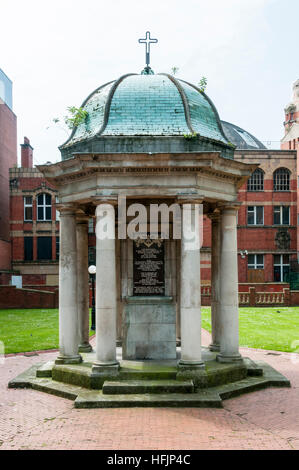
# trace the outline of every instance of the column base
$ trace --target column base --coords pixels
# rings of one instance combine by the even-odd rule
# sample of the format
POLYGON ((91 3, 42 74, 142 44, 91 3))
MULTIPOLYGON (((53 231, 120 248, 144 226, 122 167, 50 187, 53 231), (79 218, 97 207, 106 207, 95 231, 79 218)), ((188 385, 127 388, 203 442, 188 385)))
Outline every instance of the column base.
POLYGON ((67 356, 59 355, 55 361, 56 366, 57 365, 68 364, 78 364, 82 363, 83 360, 80 354, 73 356, 67 356))
POLYGON ((220 352, 220 344, 216 343, 211 343, 209 346, 209 350, 213 352, 220 352))
POLYGON ((230 355, 224 355, 220 353, 220 354, 217 355, 216 360, 221 363, 231 363, 242 362, 243 360, 242 356, 240 354, 230 355))
POLYGON ((79 352, 84 353, 92 352, 92 347, 89 343, 87 344, 83 344, 79 346, 79 352))
POLYGON ((183 370, 188 370, 201 369, 205 369, 205 363, 202 361, 194 361, 180 360, 178 363, 178 369, 183 370))
POLYGON ((116 362, 108 362, 104 363, 100 362, 95 362, 92 367, 92 375, 94 376, 98 375, 117 376, 119 371, 120 365, 118 361, 114 361, 116 362))

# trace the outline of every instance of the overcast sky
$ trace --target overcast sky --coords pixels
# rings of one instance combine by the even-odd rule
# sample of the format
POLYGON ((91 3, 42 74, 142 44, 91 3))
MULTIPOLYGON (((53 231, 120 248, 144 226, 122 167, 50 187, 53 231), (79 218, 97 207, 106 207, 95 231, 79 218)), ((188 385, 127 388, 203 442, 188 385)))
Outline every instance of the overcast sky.
POLYGON ((34 160, 36 164, 60 160, 60 155, 57 147, 67 139, 65 131, 51 124, 53 118, 64 115, 68 106, 80 106, 82 102, 95 88, 124 74, 140 72, 144 66, 144 46, 138 44, 138 38, 145 36, 145 31, 150 30, 153 37, 158 38, 159 43, 152 46, 151 65, 155 72, 170 72, 173 66, 179 67, 178 77, 197 84, 202 76, 208 77, 207 93, 215 104, 222 119, 239 125, 263 141, 277 141, 277 147, 283 135, 284 106, 291 100, 293 83, 299 76, 298 20, 299 16, 299 0, 62 0, 0 0, 0 67, 13 81, 14 110, 18 118, 18 145, 22 142, 24 134, 29 138, 34 148, 34 160))

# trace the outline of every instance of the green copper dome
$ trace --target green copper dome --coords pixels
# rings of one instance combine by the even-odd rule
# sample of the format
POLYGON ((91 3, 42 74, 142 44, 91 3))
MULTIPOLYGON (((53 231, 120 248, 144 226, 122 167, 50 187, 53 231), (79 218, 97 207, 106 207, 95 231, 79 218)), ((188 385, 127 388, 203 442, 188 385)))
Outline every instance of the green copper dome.
MULTIPOLYGON (((117 80, 104 85, 95 90, 85 101, 81 107, 88 113, 86 120, 74 129, 68 141, 60 147, 64 158, 68 158, 70 149, 78 150, 78 144, 101 139, 108 139, 114 137, 126 137, 131 139, 136 137, 140 151, 144 151, 141 141, 141 137, 149 137, 156 138, 155 145, 150 150, 163 151, 164 147, 157 144, 157 137, 180 137, 186 140, 193 140, 197 137, 214 142, 226 147, 231 151, 231 147, 225 135, 216 109, 210 99, 195 86, 166 74, 127 74, 117 80)), ((210 148, 201 148, 197 145, 191 150, 214 150, 210 148)), ((94 146, 90 145, 88 151, 95 150, 94 146)), ((136 147, 131 149, 136 152, 136 147)))

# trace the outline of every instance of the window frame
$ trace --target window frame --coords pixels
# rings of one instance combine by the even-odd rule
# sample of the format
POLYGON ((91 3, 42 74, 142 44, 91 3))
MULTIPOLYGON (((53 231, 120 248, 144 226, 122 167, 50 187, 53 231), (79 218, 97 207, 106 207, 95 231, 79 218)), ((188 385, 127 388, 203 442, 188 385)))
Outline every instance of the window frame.
POLYGON ((290 206, 288 205, 282 205, 278 206, 273 206, 273 225, 278 226, 289 226, 290 224, 290 206), (288 223, 283 223, 284 213, 283 215, 283 210, 287 208, 288 210, 288 223), (275 223, 275 214, 278 214, 278 211, 279 213, 280 223, 275 223), (279 207, 279 211, 275 209, 278 209, 279 207))
POLYGON ((33 220, 33 196, 24 196, 24 222, 32 222, 33 220), (26 218, 26 209, 29 209, 27 208, 31 208, 31 218, 26 218), (28 204, 25 200, 30 198, 31 200, 31 204, 28 204))
POLYGON ((257 205, 259 206, 247 206, 247 225, 252 226, 264 226, 264 206, 257 205), (257 223, 257 210, 258 208, 262 208, 262 223, 257 223), (250 213, 253 214, 254 221, 253 223, 249 223, 249 217, 250 213), (250 211, 249 208, 250 208, 253 207, 253 211, 250 211))
POLYGON ((250 253, 248 256, 248 261, 247 265, 248 269, 253 269, 255 270, 260 269, 264 269, 264 254, 258 253, 250 253), (250 256, 254 256, 254 263, 249 263, 249 258, 250 256), (262 263, 258 263, 257 261, 257 257, 260 256, 262 257, 262 263))
POLYGON ((37 209, 37 222, 52 222, 53 211, 52 208, 53 207, 52 200, 52 195, 48 193, 42 193, 38 194, 36 199, 37 209), (47 208, 51 207, 51 216, 48 220, 48 218, 46 218, 47 212, 47 208), (39 218, 39 209, 42 208, 43 210, 43 219, 39 218), (50 196, 51 200, 51 204, 46 204, 46 197, 49 196, 50 196), (43 196, 43 204, 39 204, 39 197, 42 196, 43 196))
POLYGON ((257 168, 252 174, 247 183, 247 191, 250 192, 263 192, 264 190, 264 172, 261 168, 257 168))
POLYGON ((273 272, 274 282, 285 282, 284 279, 284 268, 287 267, 289 268, 288 271, 289 273, 290 269, 290 256, 289 254, 276 254, 278 255, 273 255, 273 272), (276 281, 275 278, 275 267, 279 267, 280 269, 280 281, 276 281), (275 263, 275 256, 280 256, 280 263, 275 263), (284 263, 283 257, 285 256, 289 256, 287 257, 289 258, 288 263, 284 263))
POLYGON ((281 167, 283 168, 278 168, 273 174, 273 191, 276 192, 286 192, 290 191, 290 177, 291 173, 289 169, 285 168, 281 167), (287 180, 285 181, 281 181, 283 177, 287 180))

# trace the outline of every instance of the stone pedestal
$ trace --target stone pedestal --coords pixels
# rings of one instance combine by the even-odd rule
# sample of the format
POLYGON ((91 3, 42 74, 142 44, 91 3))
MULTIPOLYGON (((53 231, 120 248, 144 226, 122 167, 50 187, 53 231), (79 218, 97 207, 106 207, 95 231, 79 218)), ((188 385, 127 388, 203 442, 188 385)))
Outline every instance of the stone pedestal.
POLYGON ((131 297, 126 299, 126 303, 124 311, 124 329, 123 352, 123 359, 130 360, 142 360, 146 359, 159 360, 176 359, 176 312, 172 297, 131 297))

